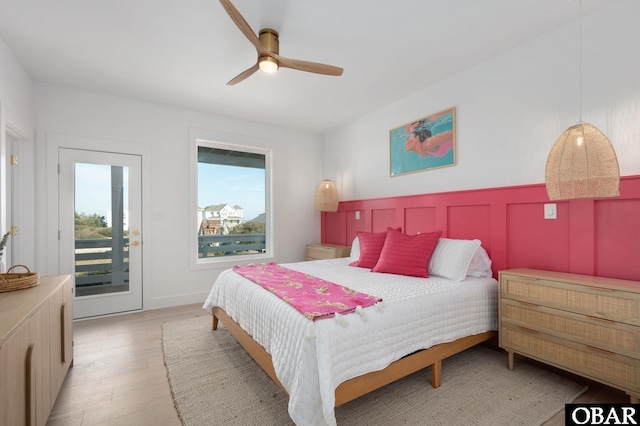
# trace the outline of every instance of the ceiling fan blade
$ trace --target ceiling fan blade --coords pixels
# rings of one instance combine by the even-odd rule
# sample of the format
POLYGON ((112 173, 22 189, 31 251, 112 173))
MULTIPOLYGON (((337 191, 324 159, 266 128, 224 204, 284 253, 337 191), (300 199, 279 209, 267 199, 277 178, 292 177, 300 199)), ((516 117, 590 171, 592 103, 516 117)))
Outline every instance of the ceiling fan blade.
POLYGON ((244 80, 250 76, 254 73, 259 69, 259 66, 257 62, 254 66, 244 71, 235 77, 226 84, 229 85, 234 85, 244 80))
POLYGON ((260 41, 256 34, 240 13, 235 7, 229 0, 220 0, 222 5, 232 20, 247 38, 255 47, 259 54, 263 54, 266 50, 260 41))
POLYGON ((270 53, 271 56, 278 61, 280 66, 293 69, 309 72, 333 76, 340 76, 343 72, 342 68, 320 63, 299 60, 287 58, 276 54, 270 53))

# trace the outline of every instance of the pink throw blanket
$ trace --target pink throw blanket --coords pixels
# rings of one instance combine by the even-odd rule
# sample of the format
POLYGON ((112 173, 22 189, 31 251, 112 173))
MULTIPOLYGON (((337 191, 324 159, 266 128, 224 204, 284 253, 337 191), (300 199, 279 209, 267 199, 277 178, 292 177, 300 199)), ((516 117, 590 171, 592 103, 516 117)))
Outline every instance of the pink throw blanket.
POLYGON ((352 290, 346 287, 300 272, 285 268, 273 262, 264 264, 242 266, 234 265, 233 270, 244 277, 260 285, 294 307, 306 317, 312 321, 331 317, 337 314, 344 314, 353 312, 359 307, 363 308, 372 305, 383 300, 382 299, 352 290))

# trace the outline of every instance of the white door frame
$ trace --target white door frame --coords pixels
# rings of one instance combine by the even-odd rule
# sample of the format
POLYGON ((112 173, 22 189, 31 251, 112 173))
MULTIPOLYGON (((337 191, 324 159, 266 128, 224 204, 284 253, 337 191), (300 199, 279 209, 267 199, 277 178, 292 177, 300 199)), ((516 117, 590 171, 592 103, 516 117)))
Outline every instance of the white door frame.
MULTIPOLYGON (((10 238, 10 250, 5 250, 5 259, 7 268, 15 264, 23 264, 34 270, 35 266, 34 257, 34 213, 35 199, 33 189, 33 141, 7 121, 6 128, 7 156, 16 155, 19 163, 14 166, 8 166, 7 177, 7 204, 9 208, 7 212, 7 228, 15 226, 18 233, 10 238)), ((16 271, 23 272, 23 268, 16 271)))
POLYGON ((142 273, 143 309, 150 305, 151 291, 149 280, 151 276, 151 234, 150 230, 151 220, 151 193, 150 189, 151 177, 151 151, 148 145, 128 142, 52 133, 48 133, 46 137, 47 181, 47 189, 46 212, 40 215, 47 218, 46 234, 47 254, 47 259, 42 261, 46 266, 46 274, 58 274, 63 273, 60 268, 60 261, 59 234, 60 229, 58 175, 59 171, 58 154, 60 148, 87 150, 136 155, 141 156, 142 168, 141 172, 142 202, 141 217, 142 229, 146 230, 144 237, 146 249, 142 250, 142 273))

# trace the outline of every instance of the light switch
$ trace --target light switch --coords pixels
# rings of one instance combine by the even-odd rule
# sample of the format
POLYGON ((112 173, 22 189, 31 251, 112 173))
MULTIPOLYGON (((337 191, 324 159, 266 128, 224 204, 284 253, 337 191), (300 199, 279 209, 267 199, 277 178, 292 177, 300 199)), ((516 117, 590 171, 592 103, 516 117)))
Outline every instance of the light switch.
POLYGON ((557 207, 555 203, 552 203, 548 204, 544 204, 544 219, 557 219, 557 207))
POLYGON ((355 211, 355 218, 356 220, 360 220, 360 211, 355 211))

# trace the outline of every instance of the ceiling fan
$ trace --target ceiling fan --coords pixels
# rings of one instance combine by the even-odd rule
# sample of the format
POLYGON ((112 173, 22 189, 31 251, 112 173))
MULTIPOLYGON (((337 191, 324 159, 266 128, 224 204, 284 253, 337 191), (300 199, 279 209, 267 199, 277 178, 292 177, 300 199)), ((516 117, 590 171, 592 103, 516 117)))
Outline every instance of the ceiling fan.
POLYGON ((309 72, 333 76, 340 76, 343 72, 342 68, 324 64, 287 58, 279 55, 279 40, 278 33, 274 30, 269 28, 261 29, 258 37, 240 13, 229 0, 219 0, 230 17, 242 32, 256 48, 258 56, 256 64, 241 73, 228 82, 227 85, 234 85, 242 81, 247 78, 259 69, 267 73, 273 73, 277 71, 279 67, 289 68, 309 72))

